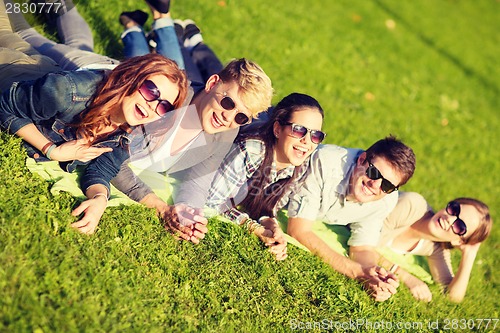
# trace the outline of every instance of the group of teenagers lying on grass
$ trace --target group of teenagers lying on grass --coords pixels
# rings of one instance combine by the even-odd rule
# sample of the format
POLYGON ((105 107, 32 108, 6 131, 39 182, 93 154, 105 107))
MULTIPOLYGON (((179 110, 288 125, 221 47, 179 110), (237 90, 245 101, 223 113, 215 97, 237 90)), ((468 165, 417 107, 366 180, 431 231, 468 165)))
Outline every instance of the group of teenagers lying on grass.
POLYGON ((470 198, 455 198, 441 209, 433 210, 421 194, 398 190, 413 176, 416 162, 412 149, 393 136, 380 139, 365 150, 322 144, 326 134, 322 130, 324 112, 318 101, 309 95, 293 92, 270 108, 273 91, 271 80, 255 62, 242 58, 223 66, 202 39, 198 27, 190 20, 172 20, 168 0, 147 0, 154 20, 152 33, 146 35, 142 29, 149 15, 139 10, 120 14, 125 60, 119 61, 94 53, 91 30, 71 2, 57 0, 62 5, 48 13, 62 43, 56 43, 42 36, 26 22, 23 13, 5 10, 14 5, 8 0, 0 2, 0 67, 1 77, 0 122, 2 130, 22 138, 29 156, 39 162, 54 160, 66 171, 80 171, 80 187, 87 198, 71 213, 79 219, 71 225, 82 233, 93 234, 108 203, 111 184, 132 199, 156 210, 165 227, 176 237, 196 244, 206 236, 209 212, 234 222, 259 237, 278 261, 287 258, 286 233, 322 259, 335 270, 360 282, 375 300, 383 301, 395 294, 401 281, 417 300, 430 301, 433 295, 426 283, 380 254, 378 249, 387 248, 399 253, 426 256, 431 274, 453 301, 462 301, 479 246, 489 235, 492 223, 488 208, 483 202, 470 198), (314 231, 316 224, 339 225, 349 230, 348 257, 335 249, 314 231), (159 172, 177 181, 171 203, 157 195, 140 177, 148 172, 159 172), (450 252, 454 247, 462 251, 458 271, 453 274, 450 252))

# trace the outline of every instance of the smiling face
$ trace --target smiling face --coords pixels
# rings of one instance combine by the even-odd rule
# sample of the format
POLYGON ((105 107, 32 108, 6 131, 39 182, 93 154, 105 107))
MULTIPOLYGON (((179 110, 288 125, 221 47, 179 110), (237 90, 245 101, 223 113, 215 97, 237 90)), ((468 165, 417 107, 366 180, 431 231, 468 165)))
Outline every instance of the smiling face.
MULTIPOLYGON (((365 172, 370 165, 366 159, 366 154, 364 151, 359 157, 354 170, 351 176, 349 184, 349 192, 347 196, 347 200, 364 203, 378 200, 383 198, 387 194, 381 190, 382 178, 374 180, 370 179, 365 172)), ((375 157, 370 161, 383 177, 396 186, 400 184, 402 180, 401 174, 387 161, 383 158, 379 157, 375 157)))
POLYGON ((446 209, 441 210, 432 216, 428 223, 426 232, 429 236, 429 239, 438 242, 450 242, 455 243, 467 238, 474 233, 479 226, 482 217, 475 207, 471 205, 461 204, 459 218, 466 224, 467 232, 461 237, 453 232, 452 224, 456 221, 457 217, 448 213, 446 209))
MULTIPOLYGON (((118 112, 116 116, 111 120, 121 123, 127 122, 130 126, 135 126, 152 122, 159 119, 160 117, 155 111, 159 100, 147 101, 137 89, 135 92, 128 96, 124 97, 121 106, 121 112, 118 112)), ((165 76, 161 75, 154 75, 147 78, 154 83, 158 89, 160 93, 159 99, 168 101, 173 105, 179 93, 179 90, 177 85, 171 81, 165 76)))
MULTIPOLYGON (((317 145, 311 141, 310 131, 302 138, 297 138, 292 135, 292 129, 291 125, 282 125, 275 121, 274 128, 274 133, 277 140, 274 153, 274 159, 279 170, 289 165, 300 166, 308 156, 316 149, 317 145)), ((289 122, 290 123, 301 125, 311 130, 321 130, 323 118, 320 112, 314 108, 306 108, 292 112, 289 122)))
POLYGON ((208 134, 212 134, 222 132, 242 126, 234 120, 238 113, 242 113, 246 115, 251 122, 252 114, 242 101, 237 84, 230 82, 226 83, 221 81, 217 75, 212 75, 206 83, 204 91, 198 94, 193 101, 196 106, 203 130, 208 134), (234 103, 234 108, 230 110, 226 110, 221 104, 221 99, 228 96, 234 103))

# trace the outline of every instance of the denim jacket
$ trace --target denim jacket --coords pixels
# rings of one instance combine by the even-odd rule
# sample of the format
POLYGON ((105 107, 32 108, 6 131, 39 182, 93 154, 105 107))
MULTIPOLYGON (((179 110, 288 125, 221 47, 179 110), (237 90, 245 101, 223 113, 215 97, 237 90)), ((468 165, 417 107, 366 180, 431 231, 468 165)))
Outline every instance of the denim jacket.
MULTIPOLYGON (((76 128, 70 124, 78 123, 80 114, 86 109, 87 105, 94 93, 97 85, 105 76, 105 71, 73 71, 69 72, 50 73, 41 78, 34 81, 17 82, 13 84, 11 88, 3 93, 0 99, 0 127, 13 135, 28 124, 34 124, 46 138, 59 145, 72 140, 76 140, 76 128)), ((69 172, 73 172, 78 165, 86 165, 85 170, 80 180, 81 189, 85 193, 90 186, 100 183, 110 189, 110 181, 118 172, 122 163, 129 157, 128 146, 130 139, 128 133, 120 129, 103 140, 93 146, 98 147, 113 147, 113 152, 106 153, 89 162, 76 161, 61 163, 61 167, 69 172)), ((48 160, 42 153, 31 145, 25 142, 28 155, 38 161, 44 161, 48 160)))

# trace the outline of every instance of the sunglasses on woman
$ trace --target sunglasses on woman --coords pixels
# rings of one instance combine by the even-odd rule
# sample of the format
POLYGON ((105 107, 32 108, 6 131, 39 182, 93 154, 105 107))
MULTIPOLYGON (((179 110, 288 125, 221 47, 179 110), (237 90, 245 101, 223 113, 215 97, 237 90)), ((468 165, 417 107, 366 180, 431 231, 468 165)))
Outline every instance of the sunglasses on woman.
POLYGON ((286 126, 290 125, 292 130, 291 135, 291 136, 295 138, 300 139, 304 138, 307 134, 309 131, 310 135, 310 138, 312 143, 316 144, 320 144, 324 139, 326 135, 324 132, 317 130, 313 130, 309 129, 304 126, 297 124, 288 122, 281 124, 286 126))
POLYGON ((171 111, 175 109, 175 108, 168 100, 164 100, 160 99, 161 93, 159 89, 153 81, 147 80, 139 87, 139 91, 142 97, 148 102, 159 101, 155 109, 155 113, 157 113, 160 117, 171 111))
POLYGON ((456 219, 451 225, 453 233, 454 233, 459 236, 461 236, 465 235, 467 231, 467 227, 465 223, 462 219, 458 218, 461 211, 460 207, 460 203, 456 201, 452 201, 448 203, 446 207, 446 211, 448 214, 456 217, 456 219))
POLYGON ((240 112, 236 109, 236 104, 233 99, 229 96, 228 97, 227 92, 222 92, 224 93, 215 93, 218 95, 222 95, 223 97, 221 100, 217 99, 217 100, 219 104, 224 110, 229 111, 233 111, 233 110, 237 112, 234 118, 234 121, 239 125, 244 125, 250 123, 251 119, 244 113, 240 112))
POLYGON ((372 180, 375 180, 382 179, 381 185, 380 187, 383 192, 387 194, 389 194, 393 192, 398 189, 399 186, 396 186, 390 182, 390 181, 383 177, 383 176, 379 170, 369 161, 367 161, 368 163, 368 167, 365 172, 367 177, 372 180))

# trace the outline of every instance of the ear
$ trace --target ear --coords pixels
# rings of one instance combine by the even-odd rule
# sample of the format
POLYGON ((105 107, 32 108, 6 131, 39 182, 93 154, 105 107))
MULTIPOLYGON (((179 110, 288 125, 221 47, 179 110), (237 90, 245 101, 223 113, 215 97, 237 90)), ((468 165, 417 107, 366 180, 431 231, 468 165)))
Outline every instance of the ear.
POLYGON ((219 82, 222 82, 220 78, 217 74, 213 74, 215 75, 210 76, 206 83, 205 87, 205 91, 208 92, 214 88, 219 82))
POLYGON ((366 152, 364 152, 358 157, 357 164, 359 166, 360 166, 364 164, 366 160, 366 152))
POLYGON ((275 137, 278 137, 281 132, 281 127, 278 121, 275 121, 273 125, 273 132, 275 137))

